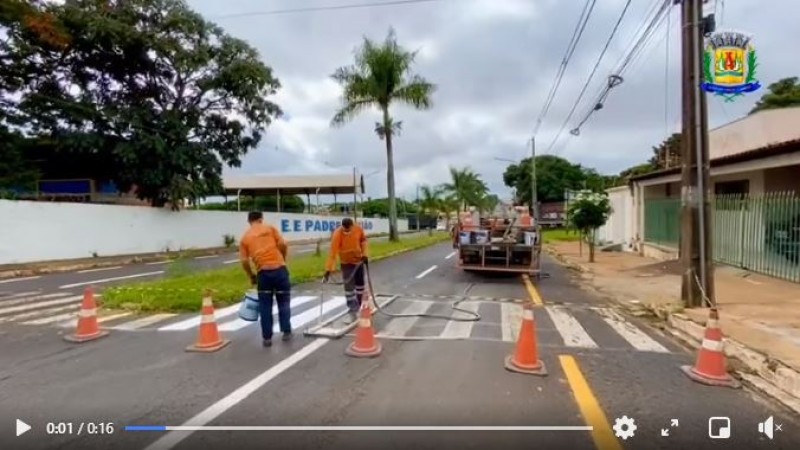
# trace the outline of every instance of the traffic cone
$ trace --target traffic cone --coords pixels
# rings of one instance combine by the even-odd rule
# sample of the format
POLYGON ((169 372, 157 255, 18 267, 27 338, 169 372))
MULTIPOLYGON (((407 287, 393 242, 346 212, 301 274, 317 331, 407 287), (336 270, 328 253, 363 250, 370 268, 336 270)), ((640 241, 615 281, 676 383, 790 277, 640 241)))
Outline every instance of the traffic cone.
POLYGON ((368 301, 363 301, 360 311, 360 318, 359 318, 355 341, 348 346, 345 351, 346 355, 354 357, 376 357, 381 353, 382 349, 381 344, 376 340, 374 331, 372 325, 372 312, 368 301))
POLYGON ((186 348, 186 351, 199 352, 214 352, 228 345, 231 341, 222 339, 218 329, 214 315, 214 309, 210 292, 206 292, 203 298, 201 317, 201 322, 199 328, 198 339, 196 343, 186 348))
POLYGON ((712 308, 709 314, 709 318, 706 325, 705 334, 699 350, 697 359, 694 367, 686 365, 681 367, 683 371, 689 378, 698 383, 714 386, 737 388, 741 387, 741 383, 730 375, 727 371, 726 366, 726 358, 724 352, 723 336, 719 324, 718 313, 716 308, 712 308))
POLYGON ((524 305, 522 324, 515 353, 507 357, 505 361, 505 368, 510 371, 533 375, 546 376, 547 372, 544 363, 539 359, 536 340, 536 334, 533 307, 529 302, 524 305))
POLYGON ((99 329, 97 318, 97 308, 92 287, 87 287, 84 291, 84 295, 79 313, 76 333, 72 335, 65 335, 64 339, 70 342, 81 343, 101 338, 106 336, 110 333, 106 330, 99 329))

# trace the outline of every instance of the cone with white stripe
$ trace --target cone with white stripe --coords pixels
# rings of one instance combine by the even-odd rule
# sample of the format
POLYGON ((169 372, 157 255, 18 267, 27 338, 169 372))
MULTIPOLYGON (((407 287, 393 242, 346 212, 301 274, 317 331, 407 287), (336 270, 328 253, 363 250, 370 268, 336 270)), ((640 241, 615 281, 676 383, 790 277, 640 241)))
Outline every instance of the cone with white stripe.
POLYGON ((526 303, 524 306, 522 323, 515 353, 507 357, 505 361, 505 368, 510 371, 527 374, 542 376, 546 376, 547 372, 544 363, 539 359, 536 338, 535 322, 532 304, 526 303))
POLYGON ((199 327, 198 338, 196 343, 186 348, 186 351, 195 352, 214 352, 228 345, 231 341, 222 339, 218 329, 214 314, 214 308, 210 292, 208 290, 203 297, 201 316, 201 322, 199 327))
POLYGON ((724 351, 723 336, 719 324, 718 312, 715 308, 711 308, 706 326, 704 338, 700 347, 697 359, 694 367, 690 366, 682 366, 681 368, 690 379, 699 383, 714 386, 737 388, 741 387, 741 383, 730 375, 727 371, 724 351))
POLYGON ((70 342, 80 343, 90 341, 104 337, 110 333, 106 330, 100 329, 97 319, 97 306, 94 298, 94 294, 91 287, 87 287, 84 292, 84 296, 82 301, 78 319, 76 332, 72 335, 65 335, 64 339, 70 342))
POLYGON ((348 346, 345 351, 346 355, 354 357, 368 358, 380 355, 382 348, 381 344, 376 339, 372 324, 372 311, 369 301, 363 301, 361 307, 355 341, 348 346))

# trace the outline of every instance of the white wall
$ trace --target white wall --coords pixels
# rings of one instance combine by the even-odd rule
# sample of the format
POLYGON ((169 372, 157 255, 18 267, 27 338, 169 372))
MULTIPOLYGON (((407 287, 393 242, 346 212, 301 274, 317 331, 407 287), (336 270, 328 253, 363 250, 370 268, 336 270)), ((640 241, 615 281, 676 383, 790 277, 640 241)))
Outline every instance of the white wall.
POLYGON ((633 225, 634 206, 630 189, 626 186, 608 189, 607 191, 611 205, 613 211, 605 225, 598 230, 598 240, 615 244, 623 243, 623 249, 628 250, 634 236, 633 225))
MULTIPOLYGON (((41 261, 92 257, 149 253, 181 249, 221 247, 224 243, 223 235, 230 234, 238 239, 247 227, 246 212, 203 211, 189 210, 174 212, 164 209, 131 206, 15 201, 0 200, 0 265, 41 261)), ((265 221, 278 227, 288 241, 328 236, 341 218, 303 214, 277 213, 264 213, 265 221)), ((360 221, 368 234, 389 233, 388 219, 367 218, 360 221)), ((406 220, 398 220, 399 231, 408 231, 408 225, 406 220)))

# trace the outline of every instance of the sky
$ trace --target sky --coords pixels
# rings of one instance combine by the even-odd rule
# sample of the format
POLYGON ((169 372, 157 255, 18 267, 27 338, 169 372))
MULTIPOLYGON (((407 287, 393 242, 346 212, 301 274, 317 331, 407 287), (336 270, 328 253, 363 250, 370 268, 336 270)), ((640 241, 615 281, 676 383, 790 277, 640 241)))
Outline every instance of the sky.
MULTIPOLYGON (((235 36, 252 44, 283 85, 272 99, 285 111, 285 117, 271 124, 259 147, 245 157, 241 168, 226 170, 226 174, 274 174, 295 175, 352 173, 354 165, 365 177, 368 197, 386 196, 386 145, 373 133, 378 111, 365 112, 342 128, 331 128, 330 120, 341 105, 341 88, 329 77, 338 67, 351 64, 354 50, 366 38, 381 41, 392 26, 402 47, 419 52, 412 70, 436 85, 432 110, 418 111, 402 105, 392 106, 391 115, 403 123, 403 132, 395 140, 396 195, 413 200, 418 184, 434 185, 448 181, 449 167, 470 168, 481 175, 493 192, 508 199, 512 190, 503 184, 502 174, 508 163, 494 158, 517 160, 530 155, 529 141, 585 2, 581 0, 445 0, 414 4, 282 14, 258 14, 281 9, 378 2, 383 0, 187 0, 191 7, 235 36)), ((653 146, 680 128, 680 7, 676 5, 643 54, 626 72, 624 83, 614 89, 602 108, 582 127, 579 137, 570 133, 630 45, 655 0, 633 0, 626 15, 582 102, 554 146, 550 146, 577 98, 625 4, 625 0, 601 0, 596 3, 586 29, 568 65, 555 98, 536 135, 537 154, 554 154, 610 175, 650 158, 653 146)), ((705 11, 716 9, 718 29, 731 29, 752 34, 759 59, 758 79, 765 86, 781 78, 800 75, 800 69, 793 51, 800 40, 800 6, 790 0, 748 1, 738 0, 710 1, 705 11)), ((711 129, 744 116, 764 91, 727 103, 709 95, 709 121, 711 129)))

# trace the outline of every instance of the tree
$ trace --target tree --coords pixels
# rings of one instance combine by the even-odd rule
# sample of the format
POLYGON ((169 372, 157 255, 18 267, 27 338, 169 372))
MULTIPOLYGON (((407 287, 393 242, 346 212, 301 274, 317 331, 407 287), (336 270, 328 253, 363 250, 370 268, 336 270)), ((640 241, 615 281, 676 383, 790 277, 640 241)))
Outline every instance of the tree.
POLYGON ((334 116, 331 122, 332 126, 341 126, 366 109, 377 107, 381 114, 381 120, 375 124, 374 130, 380 139, 385 140, 387 159, 387 188, 389 204, 390 241, 399 240, 397 225, 397 207, 395 193, 393 146, 393 139, 401 130, 402 122, 393 120, 389 111, 391 105, 398 102, 408 104, 419 110, 428 109, 432 106, 431 96, 435 89, 434 85, 417 75, 411 74, 411 66, 415 60, 416 52, 410 52, 398 45, 394 31, 391 27, 383 44, 378 44, 365 37, 362 46, 355 50, 355 64, 338 68, 331 77, 343 87, 342 107, 334 116))
POLYGON ((800 106, 800 83, 798 83, 798 77, 788 77, 780 80, 769 85, 768 90, 755 105, 750 112, 750 114, 763 110, 783 108, 795 106, 800 106))
POLYGON ((238 168, 244 155, 257 146, 266 128, 282 111, 268 99, 280 86, 271 69, 262 63, 256 50, 190 10, 183 0, 134 0, 110 3, 93 0, 69 0, 61 4, 43 2, 39 12, 42 18, 34 21, 37 40, 22 26, 7 27, 9 50, 16 55, 12 69, 18 74, 20 98, 11 106, 24 120, 24 132, 48 139, 55 154, 86 160, 86 177, 107 177, 124 191, 134 188, 138 198, 149 200, 153 206, 178 205, 184 199, 193 200, 221 192, 222 164, 238 168))
POLYGON ((609 198, 605 192, 599 193, 586 190, 581 190, 569 204, 567 212, 567 218, 570 224, 582 234, 588 240, 590 252, 589 255, 589 262, 592 263, 595 259, 596 230, 605 224, 609 217, 612 211, 609 198))
POLYGON ((451 181, 442 185, 442 189, 456 198, 459 204, 459 208, 466 212, 470 205, 477 206, 481 199, 486 193, 488 189, 486 185, 481 179, 479 175, 474 172, 469 168, 458 169, 454 167, 449 167, 451 181))
POLYGON ((648 162, 653 167, 657 169, 655 170, 677 167, 681 165, 681 147, 682 143, 681 138, 681 133, 674 133, 657 146, 653 147, 653 155, 648 162))
MULTIPOLYGON (((536 157, 537 195, 538 202, 557 202, 564 201, 565 191, 582 188, 587 175, 580 165, 573 164, 563 158, 553 155, 541 155, 536 157)), ((516 190, 517 202, 531 204, 531 177, 530 158, 525 158, 518 164, 513 164, 507 167, 503 175, 504 183, 516 190)))
POLYGON ((422 185, 420 189, 421 196, 419 205, 421 214, 438 214, 441 210, 441 200, 442 190, 438 188, 426 185, 422 185))

